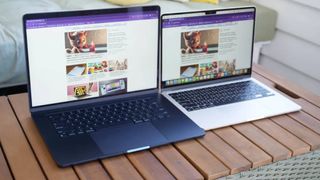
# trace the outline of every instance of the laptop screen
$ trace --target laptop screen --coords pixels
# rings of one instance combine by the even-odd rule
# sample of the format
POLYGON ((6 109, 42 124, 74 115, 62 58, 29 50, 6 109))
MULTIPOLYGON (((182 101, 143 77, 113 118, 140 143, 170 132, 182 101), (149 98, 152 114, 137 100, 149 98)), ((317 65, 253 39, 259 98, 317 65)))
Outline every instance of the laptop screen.
POLYGON ((139 8, 135 8, 71 12, 25 15, 24 20, 25 34, 26 36, 30 86, 32 107, 105 96, 117 95, 127 93, 157 88, 157 76, 159 24, 159 7, 151 7, 139 8))
POLYGON ((168 14, 162 16, 162 77, 161 88, 169 87, 195 83, 243 75, 251 73, 252 52, 254 28, 255 8, 251 7, 247 8, 230 9, 187 13, 168 14))

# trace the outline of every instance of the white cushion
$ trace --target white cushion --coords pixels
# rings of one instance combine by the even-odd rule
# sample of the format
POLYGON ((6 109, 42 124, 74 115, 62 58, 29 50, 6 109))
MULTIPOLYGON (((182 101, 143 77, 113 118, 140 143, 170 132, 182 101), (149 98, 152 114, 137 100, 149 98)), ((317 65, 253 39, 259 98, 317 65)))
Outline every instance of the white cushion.
MULTIPOLYGON (((49 0, 2 0, 0 4, 0 47, 1 51, 0 56, 0 62, 1 66, 0 75, 0 84, 10 81, 13 79, 18 79, 22 81, 26 81, 26 73, 25 62, 23 37, 22 28, 22 17, 25 13, 38 12, 44 12, 61 10, 61 7, 57 4, 49 0)), ((17 81, 13 81, 13 83, 17 83, 17 81)))

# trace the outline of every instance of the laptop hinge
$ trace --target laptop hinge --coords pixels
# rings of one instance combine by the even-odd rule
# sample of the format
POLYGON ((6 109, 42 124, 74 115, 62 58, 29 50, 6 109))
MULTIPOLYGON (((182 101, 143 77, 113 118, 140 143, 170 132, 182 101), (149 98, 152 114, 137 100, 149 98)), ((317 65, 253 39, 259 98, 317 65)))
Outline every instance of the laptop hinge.
POLYGON ((159 94, 159 90, 157 89, 153 89, 151 90, 147 90, 139 92, 130 93, 126 94, 118 95, 111 96, 101 97, 90 99, 83 100, 71 102, 67 102, 56 104, 38 107, 36 107, 30 108, 30 112, 33 113, 47 111, 60 109, 71 108, 71 107, 87 105, 98 103, 111 101, 124 99, 129 98, 133 98, 137 96, 141 96, 155 94, 159 94))
POLYGON ((217 84, 228 83, 234 81, 242 81, 249 80, 251 77, 251 75, 242 75, 244 76, 230 77, 226 79, 225 78, 221 79, 213 80, 204 82, 200 82, 192 84, 186 85, 181 85, 174 87, 170 87, 161 89, 162 92, 174 91, 177 90, 193 88, 203 86, 213 85, 217 84))

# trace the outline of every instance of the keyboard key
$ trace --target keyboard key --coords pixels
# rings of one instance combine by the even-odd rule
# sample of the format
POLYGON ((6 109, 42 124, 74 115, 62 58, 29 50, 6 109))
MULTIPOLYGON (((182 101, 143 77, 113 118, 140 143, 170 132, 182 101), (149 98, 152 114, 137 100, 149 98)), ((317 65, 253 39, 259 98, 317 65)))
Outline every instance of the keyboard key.
POLYGON ((134 123, 140 123, 144 121, 140 119, 138 120, 134 120, 134 123))
POLYGON ((172 98, 176 101, 188 111, 193 111, 212 107, 244 101, 275 95, 268 91, 252 81, 244 81, 236 83, 218 86, 202 88, 194 90, 190 90, 186 91, 169 94, 172 98))
POLYGON ((48 116, 54 128, 56 129, 57 135, 63 138, 94 132, 100 129, 105 128, 110 126, 114 126, 122 124, 130 123, 134 124, 147 122, 155 120, 164 119, 170 117, 169 113, 162 107, 161 108, 157 101, 149 98, 145 99, 139 100, 134 100, 126 102, 120 102, 118 103, 78 109, 73 111, 50 114, 48 116))

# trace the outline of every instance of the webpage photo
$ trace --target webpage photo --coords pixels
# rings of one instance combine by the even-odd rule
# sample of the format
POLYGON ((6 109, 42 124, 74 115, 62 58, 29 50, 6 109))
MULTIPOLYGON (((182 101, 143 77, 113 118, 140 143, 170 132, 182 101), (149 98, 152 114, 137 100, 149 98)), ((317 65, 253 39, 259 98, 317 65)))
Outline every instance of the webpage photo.
POLYGON ((213 13, 209 12, 186 13, 167 15, 162 16, 162 79, 161 86, 166 87, 199 82, 246 74, 251 70, 252 46, 253 40, 255 12, 252 7, 247 9, 231 10, 225 10, 217 11, 213 13))
POLYGON ((77 16, 29 20, 26 21, 26 30, 28 50, 29 71, 31 90, 32 105, 33 107, 83 99, 114 95, 156 88, 157 86, 158 21, 159 11, 146 11, 142 12, 131 12, 81 16, 77 16))

